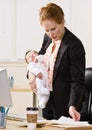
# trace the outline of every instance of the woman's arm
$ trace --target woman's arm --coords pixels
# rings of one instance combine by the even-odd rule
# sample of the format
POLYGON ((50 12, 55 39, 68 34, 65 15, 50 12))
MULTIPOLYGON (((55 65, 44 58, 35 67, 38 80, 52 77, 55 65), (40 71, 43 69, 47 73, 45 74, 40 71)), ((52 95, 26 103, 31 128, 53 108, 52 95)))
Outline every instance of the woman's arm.
POLYGON ((45 53, 47 48, 48 48, 49 45, 52 41, 48 36, 46 33, 43 38, 43 41, 42 46, 39 52, 39 54, 44 54, 45 53))
POLYGON ((36 76, 32 73, 29 71, 28 75, 29 79, 29 82, 31 90, 35 93, 37 93, 36 80, 36 76))

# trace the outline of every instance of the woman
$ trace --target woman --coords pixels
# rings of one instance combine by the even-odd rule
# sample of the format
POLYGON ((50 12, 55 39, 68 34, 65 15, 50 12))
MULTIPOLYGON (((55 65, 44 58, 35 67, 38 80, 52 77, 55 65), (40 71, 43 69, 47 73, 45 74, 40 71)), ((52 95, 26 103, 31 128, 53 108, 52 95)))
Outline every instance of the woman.
MULTIPOLYGON (((43 111, 43 117, 50 120, 51 119, 57 119, 61 117, 61 116, 65 116, 69 117, 69 116, 75 120, 78 121, 80 120, 81 116, 79 112, 82 101, 84 86, 84 82, 85 62, 85 51, 81 41, 71 32, 64 26, 64 13, 61 7, 53 3, 49 3, 44 7, 41 8, 39 14, 40 18, 40 22, 46 33, 45 33, 43 42, 41 50, 40 49, 39 54, 43 54, 45 53, 49 54, 46 61, 48 65, 49 76, 50 84, 52 88, 52 90, 50 93, 50 98, 46 106, 42 111, 43 111)), ((31 81, 31 86, 34 92, 36 90, 35 85, 35 81, 34 79, 32 83, 31 81)))

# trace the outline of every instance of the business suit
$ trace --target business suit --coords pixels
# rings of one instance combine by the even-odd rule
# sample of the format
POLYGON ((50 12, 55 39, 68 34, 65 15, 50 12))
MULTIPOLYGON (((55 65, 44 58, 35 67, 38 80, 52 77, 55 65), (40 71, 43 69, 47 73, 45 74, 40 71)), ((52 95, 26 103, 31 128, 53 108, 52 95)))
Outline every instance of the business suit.
MULTIPOLYGON (((85 63, 85 51, 83 46, 80 40, 72 33, 66 28, 65 29, 65 33, 61 42, 58 52, 56 60, 54 67, 53 78, 53 90, 50 95, 50 98, 45 109, 43 109, 43 117, 47 118, 48 119, 57 119, 61 116, 69 116, 68 112, 69 110, 69 106, 75 106, 76 109, 79 110, 81 104, 84 87, 84 81, 85 63)), ((51 43, 51 39, 45 34, 41 50, 40 49, 39 54, 44 54, 47 48, 50 44, 51 43)))

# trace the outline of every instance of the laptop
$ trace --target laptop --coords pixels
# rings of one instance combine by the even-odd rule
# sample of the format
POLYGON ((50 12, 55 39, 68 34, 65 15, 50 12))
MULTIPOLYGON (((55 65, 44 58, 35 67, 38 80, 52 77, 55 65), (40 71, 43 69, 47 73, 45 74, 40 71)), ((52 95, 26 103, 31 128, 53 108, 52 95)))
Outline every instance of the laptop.
POLYGON ((12 102, 10 90, 8 77, 7 72, 7 70, 5 69, 0 69, 0 106, 8 107, 12 107, 12 102))

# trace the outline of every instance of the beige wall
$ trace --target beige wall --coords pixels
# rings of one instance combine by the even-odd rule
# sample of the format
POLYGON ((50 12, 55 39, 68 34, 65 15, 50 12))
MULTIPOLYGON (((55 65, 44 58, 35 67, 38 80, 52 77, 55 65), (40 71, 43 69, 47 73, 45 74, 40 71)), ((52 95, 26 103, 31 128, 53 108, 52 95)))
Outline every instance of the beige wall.
MULTIPOLYGON (((54 0, 53 2, 60 3, 61 7, 63 5, 67 8, 65 8, 66 16, 66 26, 68 22, 68 25, 69 29, 79 37, 83 43, 84 46, 86 51, 86 66, 92 66, 92 60, 90 60, 91 58, 92 38, 91 39, 92 31, 92 14, 91 16, 92 8, 92 0, 65 0, 64 4, 63 4, 62 4, 63 0, 57 0, 59 1, 54 0), (66 6, 64 5, 68 5, 69 6, 66 6), (67 11, 68 9, 68 13, 67 11)), ((23 59, 21 60, 16 60, 16 47, 19 47, 17 46, 16 45, 16 38, 15 36, 15 41, 13 37, 14 42, 12 41, 13 43, 12 48, 12 52, 15 54, 12 54, 13 56, 8 62, 4 60, 6 62, 3 62, 0 58, 0 67, 4 67, 7 68, 8 74, 10 76, 14 75, 14 87, 22 88, 26 87, 25 88, 29 87, 29 84, 27 79, 26 78, 26 64, 23 59)), ((21 43, 21 46, 19 51, 20 53, 18 54, 21 54, 21 48, 23 49, 22 51, 25 50, 26 47, 29 47, 26 49, 35 48, 40 49, 41 41, 43 35, 42 34, 44 33, 43 30, 40 25, 35 23, 35 26, 39 27, 38 32, 40 32, 41 33, 37 34, 37 38, 32 37, 30 42, 27 41, 29 41, 28 37, 24 36, 24 37, 22 35, 22 38, 25 38, 28 40, 23 43, 21 43), (33 40, 34 39, 37 41, 33 42, 33 40)), ((15 24, 12 26, 16 28, 17 24, 14 21, 16 21, 16 16, 14 16, 15 13, 16 15, 16 8, 12 8, 13 10, 13 15, 11 15, 9 16, 13 16, 13 24, 14 22, 15 24)), ((15 0, 9 0, 11 4, 11 1, 12 1, 11 7, 15 7, 16 2, 15 0)), ((37 7, 37 8, 43 5, 42 3, 44 3, 44 4, 48 2, 48 0, 46 0, 45 3, 40 1, 37 7)), ((31 32, 26 32, 25 30, 26 35, 30 38, 31 32)), ((29 29, 33 32, 37 32, 37 29, 35 28, 31 29, 29 29)), ((11 35, 16 36, 16 29, 13 29, 14 33, 11 35)), ((24 24, 25 27, 23 28, 28 28, 29 25, 28 24, 26 25, 24 24)), ((2 51, 1 55, 6 53, 2 51)), ((28 3, 24 3, 28 6, 29 9, 28 3)), ((33 5, 36 5, 34 4, 36 3, 32 2, 33 5)), ((25 7, 22 1, 23 7, 25 7)), ((32 15, 35 17, 36 14, 32 15)), ((18 44, 20 47, 20 42, 18 44)), ((29 3, 30 4, 31 4, 31 0, 29 3)), ((30 20, 30 17, 26 17, 29 18, 30 20)), ((49 1, 50 3, 50 0, 49 1)), ((33 7, 32 8, 33 10, 33 7)), ((18 15, 18 12, 17 13, 18 15)), ((21 19, 22 21, 22 18, 21 19)))
POLYGON ((33 93, 29 91, 24 91, 26 92, 22 91, 17 92, 19 91, 15 91, 11 92, 11 93, 13 105, 14 106, 10 108, 9 113, 12 113, 21 115, 25 115, 26 113, 26 107, 34 106, 33 105, 33 93))
POLYGON ((26 113, 26 107, 29 106, 33 106, 33 93, 31 91, 28 80, 26 78, 26 63, 24 62, 0 62, 0 68, 6 68, 7 70, 8 77, 9 76, 13 76, 14 78, 14 91, 12 92, 11 93, 13 105, 14 106, 10 108, 9 113, 19 114, 21 115, 25 115, 26 113), (17 92, 16 90, 17 88, 17 92), (29 88, 29 92, 28 90, 29 88))
POLYGON ((14 88, 29 88, 29 82, 26 77, 27 70, 26 67, 27 64, 24 62, 11 62, 7 61, 9 62, 0 62, 0 68, 6 68, 7 70, 8 77, 9 76, 13 76, 14 78, 14 88))
MULTIPOLYGON (((92 41, 91 34, 92 36, 92 14, 91 16, 92 8, 92 0, 68 0, 68 3, 65 0, 65 4, 69 4, 68 5, 66 11, 67 13, 67 9, 69 10, 69 14, 67 14, 68 16, 67 20, 69 20, 68 24, 70 24, 69 27, 69 29, 79 37, 82 41, 84 45, 86 52, 86 65, 88 66, 92 66, 92 60, 89 59, 91 59, 92 41), (68 6, 70 6, 70 10, 69 8, 68 6)), ((7 68, 8 74, 10 76, 14 75, 14 87, 22 88, 26 87, 25 88, 29 87, 29 84, 27 79, 26 78, 26 62, 25 64, 24 60, 14 60, 14 57, 16 56, 13 56, 13 60, 14 61, 10 60, 8 62, 4 60, 6 62, 3 62, 0 58, 0 67, 4 67, 7 68)), ((40 44, 41 44, 38 38, 34 40, 37 40, 37 42, 31 43, 32 42, 26 43, 25 41, 25 45, 31 48, 31 47, 35 46, 33 47, 37 48, 35 47, 40 48, 40 44), (39 44, 39 47, 38 46, 39 44)), ((15 54, 16 45, 14 41, 12 47, 14 54, 15 54)), ((16 7, 15 6, 15 0, 13 0, 12 6, 16 7)), ((61 7, 62 5, 62 1, 58 1, 57 3, 61 2, 60 3, 61 7)), ((15 19, 14 14, 16 14, 15 10, 14 12, 13 17, 14 17, 13 20, 15 19)), ((42 28, 39 29, 42 31, 41 34, 43 34, 43 30, 42 28)), ((42 5, 40 2, 38 7, 40 7, 42 5)), ((33 41, 34 38, 33 36, 31 40, 33 41)), ((36 32, 34 27, 34 29, 32 31, 36 32)), ((25 32, 29 34, 28 35, 32 33, 27 32, 25 32)), ((4 56, 5 52, 2 51, 4 56)), ((20 49, 23 48, 22 45, 20 49)), ((37 25, 38 28, 38 26, 40 27, 40 25, 37 25)), ((40 34, 39 32, 40 37, 42 37, 40 34)), ((28 25, 26 25, 27 27, 28 29, 28 25)), ((57 1, 55 0, 54 0, 55 2, 57 1)), ((14 36, 16 36, 15 34, 14 36)), ((1 54, 0 56, 2 56, 1 54)), ((47 1, 48 3, 48 0, 47 1)), ((10 2, 11 4, 11 1, 10 2)), ((26 5, 27 7, 27 4, 26 5)), ((36 23, 35 24, 36 26, 36 23)), ((20 51, 21 53, 21 50, 20 51)))
POLYGON ((71 23, 70 21, 71 25, 71 28, 72 32, 73 32, 80 38, 84 45, 86 52, 86 66, 88 67, 92 67, 92 59, 91 61, 92 57, 91 59, 92 51, 92 12, 91 14, 92 10, 92 0, 71 0, 71 18, 70 16, 71 23))
MULTIPOLYGON (((86 65, 88 66, 92 66, 92 62, 91 58, 92 52, 91 54, 92 46, 92 14, 91 16, 92 8, 92 0, 70 0, 69 7, 70 5, 69 18, 70 22, 69 20, 70 26, 69 24, 69 29, 79 37, 82 41, 85 47, 86 53, 86 65)), ((29 84, 27 79, 26 78, 26 63, 24 62, 19 61, 19 62, 8 61, 2 62, 1 60, 0 65, 0 67, 6 68, 9 76, 14 76, 14 87, 17 88, 29 88, 29 84)), ((32 103, 32 98, 29 91, 28 95, 26 92, 22 93, 20 92, 19 94, 18 91, 15 95, 13 92, 12 96, 14 103, 14 108, 11 110, 15 111, 25 113, 25 108, 28 104, 32 103), (31 101, 27 102, 28 99, 31 99, 31 101), (23 102, 21 102, 21 98, 22 96, 23 102), (21 104, 22 103, 21 107, 19 104, 21 104)), ((33 37, 37 42, 33 43, 27 42, 29 48, 34 45, 36 48, 36 44, 38 49, 39 47, 40 49, 40 44, 41 43, 37 43, 42 39, 39 40, 38 38, 36 39, 33 37), (38 48, 38 44, 39 44, 39 46, 38 48)), ((12 43, 14 43, 13 48, 13 52, 14 54, 15 55, 15 50, 14 52, 15 46, 15 41, 12 43)), ((14 1, 13 5, 15 8, 15 0, 12 1, 14 1)), ((33 27, 32 31, 36 32, 33 27)), ((40 38, 42 33, 43 34, 41 31, 40 36, 40 38)), ((15 15, 15 11, 14 9, 14 13, 15 15)), ((16 32, 14 32, 14 34, 16 34, 16 32)), ((15 18, 14 14, 13 17, 15 18)), ((14 58, 15 56, 14 57, 13 55, 13 60, 14 58)), ((38 25, 36 26, 41 26, 39 25, 38 25)), ((14 30, 16 31, 16 29, 14 30)), ((26 33, 28 33, 27 31, 26 33)), ((13 35, 15 36, 17 35, 13 35)), ((28 25, 27 26, 28 28, 28 25)))

